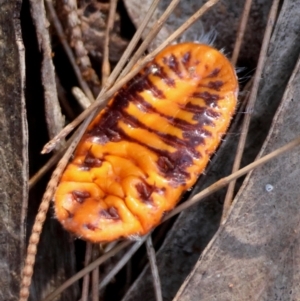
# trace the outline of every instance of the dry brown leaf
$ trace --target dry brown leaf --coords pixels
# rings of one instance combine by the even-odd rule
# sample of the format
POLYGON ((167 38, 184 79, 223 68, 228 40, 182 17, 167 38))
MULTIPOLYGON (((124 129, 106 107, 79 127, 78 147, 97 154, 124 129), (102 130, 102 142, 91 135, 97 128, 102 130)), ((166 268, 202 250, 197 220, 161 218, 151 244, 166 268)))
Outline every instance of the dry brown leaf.
POLYGON ((26 218, 25 213, 27 208, 28 196, 28 136, 25 105, 24 89, 25 87, 25 56, 21 33, 20 20, 14 16, 20 15, 21 5, 21 1, 9 1, 1 4, 0 19, 1 36, 0 49, 0 135, 0 162, 1 166, 0 173, 0 193, 1 197, 0 206, 0 279, 0 300, 13 301, 18 300, 18 294, 21 268, 25 251, 26 218))

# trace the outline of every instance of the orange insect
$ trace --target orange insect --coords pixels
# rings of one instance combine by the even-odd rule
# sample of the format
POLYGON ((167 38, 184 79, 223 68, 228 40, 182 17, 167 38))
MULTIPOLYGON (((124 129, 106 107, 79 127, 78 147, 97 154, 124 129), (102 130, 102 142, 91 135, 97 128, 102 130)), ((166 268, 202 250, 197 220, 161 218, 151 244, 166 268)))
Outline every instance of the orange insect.
POLYGON ((55 208, 56 216, 65 228, 81 238, 94 242, 106 242, 146 234, 160 222, 164 213, 172 209, 180 199, 183 192, 192 187, 215 151, 228 127, 236 106, 238 86, 236 75, 233 67, 224 55, 210 46, 196 43, 185 43, 167 47, 126 85, 120 89, 89 126, 79 144, 74 157, 65 170, 55 195, 55 208))

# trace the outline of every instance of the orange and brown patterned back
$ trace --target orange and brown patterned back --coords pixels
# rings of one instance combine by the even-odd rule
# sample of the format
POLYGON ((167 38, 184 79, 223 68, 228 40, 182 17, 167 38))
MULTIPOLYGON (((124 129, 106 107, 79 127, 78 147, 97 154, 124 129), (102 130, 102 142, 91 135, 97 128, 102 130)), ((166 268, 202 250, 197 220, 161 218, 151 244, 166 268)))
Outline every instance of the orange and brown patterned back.
POLYGON ((192 187, 218 146, 229 125, 237 104, 238 83, 234 68, 223 54, 208 45, 193 43, 185 43, 167 47, 159 54, 126 85, 116 93, 107 106, 92 122, 80 142, 73 158, 65 170, 55 195, 55 208, 56 216, 65 228, 81 238, 94 242, 107 242, 122 238, 129 238, 147 233, 161 221, 164 213, 172 209, 186 190, 192 187))

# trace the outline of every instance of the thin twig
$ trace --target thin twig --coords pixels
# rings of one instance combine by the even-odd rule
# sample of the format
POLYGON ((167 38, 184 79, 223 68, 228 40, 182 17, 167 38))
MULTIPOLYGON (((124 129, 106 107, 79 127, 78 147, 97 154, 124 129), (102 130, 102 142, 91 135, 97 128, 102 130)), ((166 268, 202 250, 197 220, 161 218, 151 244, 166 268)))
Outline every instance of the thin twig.
POLYGON ((81 107, 81 108, 86 109, 90 106, 92 102, 91 101, 84 93, 81 89, 77 87, 73 87, 72 90, 71 89, 73 95, 81 107))
POLYGON ((94 97, 89 87, 86 82, 83 78, 80 70, 77 64, 72 51, 68 43, 61 24, 58 18, 54 8, 51 0, 46 0, 45 2, 48 10, 50 14, 53 24, 56 30, 58 36, 62 44, 67 55, 72 66, 76 76, 79 84, 84 92, 87 96, 89 98, 94 101, 94 97))
MULTIPOLYGON (((109 77, 110 73, 109 51, 109 48, 110 34, 113 28, 116 12, 117 4, 117 0, 111 0, 110 2, 109 13, 107 22, 106 27, 103 56, 102 69, 102 81, 103 85, 106 83, 109 77)), ((99 267, 96 267, 92 272, 92 301, 98 301, 99 299, 99 267)), ((96 252, 96 250, 93 251, 96 252)), ((94 255, 96 254, 95 252, 94 255)))
POLYGON ((102 73, 102 83, 106 83, 108 78, 110 74, 109 53, 109 48, 110 34, 113 28, 116 12, 117 4, 117 0, 110 0, 110 5, 108 19, 106 27, 105 37, 103 54, 102 73))
MULTIPOLYGON (((258 62, 257 67, 253 81, 253 85, 250 94, 248 103, 246 109, 247 114, 245 116, 242 127, 241 134, 233 167, 232 172, 234 172, 239 169, 245 145, 250 123, 251 117, 254 107, 256 99, 262 72, 263 70, 265 60, 272 31, 274 26, 278 8, 280 0, 274 0, 269 15, 267 22, 266 28, 258 62)), ((223 220, 225 219, 229 211, 232 201, 235 183, 237 181, 233 181, 229 186, 225 199, 224 204, 222 219, 223 220)))
POLYGON ((110 98, 124 85, 131 79, 147 64, 152 61, 154 57, 168 45, 172 42, 186 30, 201 16, 210 8, 220 0, 209 0, 191 17, 181 26, 165 41, 150 54, 145 57, 139 61, 138 66, 125 76, 121 79, 110 89, 104 93, 99 95, 94 103, 87 109, 78 116, 74 121, 69 124, 55 137, 44 146, 42 153, 47 153, 53 150, 53 149, 59 141, 67 135, 79 124, 92 112, 97 108, 101 108, 105 106, 105 102, 110 98))
MULTIPOLYGON (((47 163, 41 168, 30 178, 29 183, 29 189, 31 189, 48 171, 57 163, 64 153, 67 148, 70 144, 71 143, 71 139, 69 139, 63 147, 51 157, 47 163)), ((73 95, 76 99, 83 109, 85 109, 90 106, 91 102, 89 98, 86 97, 86 96, 81 89, 77 87, 73 87, 72 89, 72 93, 73 95)))
POLYGON ((106 286, 113 278, 125 265, 130 259, 135 252, 137 251, 144 241, 142 240, 138 240, 137 242, 133 244, 130 248, 122 257, 117 263, 109 272, 103 279, 100 284, 99 289, 100 290, 106 286))
POLYGON ((102 243, 102 252, 105 253, 106 253, 115 247, 118 243, 118 241, 113 241, 104 245, 102 243))
MULTIPOLYGON (((241 96, 239 100, 240 104, 236 113, 237 114, 241 114, 243 115, 239 117, 241 118, 235 118, 234 120, 234 124, 231 125, 235 128, 230 128, 229 132, 226 133, 226 135, 230 135, 230 131, 232 134, 233 132, 236 133, 240 131, 241 129, 240 123, 244 118, 245 113, 247 113, 246 109, 249 99, 250 94, 249 93, 253 83, 253 78, 251 78, 246 84, 243 90, 243 93, 241 93, 241 96)), ((228 191, 229 189, 230 183, 227 190, 228 191)), ((231 188, 234 190, 234 187, 231 188)), ((233 152, 236 150, 232 150, 233 152)))
POLYGON ((67 97, 65 89, 63 88, 57 75, 56 73, 55 77, 57 92, 59 101, 63 111, 64 111, 67 118, 67 119, 72 120, 76 118, 77 114, 76 115, 72 108, 67 97))
POLYGON ((130 285, 132 282, 132 275, 133 271, 131 270, 133 270, 132 261, 130 260, 129 259, 126 265, 126 278, 124 286, 124 291, 128 291, 130 287, 130 285))
MULTIPOLYGON (((91 102, 90 101, 85 95, 81 89, 77 87, 73 87, 72 89, 72 93, 73 95, 77 100, 83 109, 85 109, 90 106, 91 102)), ((88 274, 84 276, 83 284, 81 301, 87 301, 88 299, 89 291, 90 275, 88 274)), ((90 262, 92 257, 92 252, 93 244, 89 243, 87 243, 85 258, 85 265, 83 266, 87 266, 90 262), (89 261, 86 263, 87 259, 89 261)), ((98 284, 99 273, 97 273, 98 271, 98 267, 97 270, 94 274, 95 269, 92 273, 92 280, 93 296, 98 297, 97 294, 98 293, 94 294, 94 284, 96 280, 98 284)))
MULTIPOLYGON (((262 165, 297 146, 300 145, 300 138, 298 137, 289 143, 252 163, 243 168, 227 177, 221 179, 197 194, 193 197, 177 207, 172 211, 166 215, 162 222, 164 222, 184 210, 189 208, 200 201, 203 201, 204 198, 221 189, 227 185, 232 181, 248 173, 252 170, 262 165)), ((108 252, 106 253, 88 266, 70 278, 58 288, 44 299, 41 301, 50 301, 60 294, 63 291, 85 275, 114 255, 129 245, 130 245, 131 241, 124 241, 108 252)), ((147 235, 142 237, 139 242, 143 243, 147 239, 147 235)))
POLYGON ((147 36, 143 42, 135 53, 130 61, 123 70, 118 78, 119 79, 121 78, 129 72, 138 60, 140 57, 145 51, 150 43, 154 38, 160 30, 163 25, 166 21, 167 19, 176 7, 180 1, 181 0, 173 0, 169 5, 162 15, 156 23, 156 26, 153 27, 147 35, 147 36))
MULTIPOLYGON (((81 297, 81 301, 88 301, 89 290, 90 274, 86 274, 83 279, 82 290, 81 297)), ((91 243, 87 243, 86 246, 85 259, 84 263, 84 267, 89 266, 87 265, 91 262, 92 254, 92 248, 93 244, 91 243)))
POLYGON ((156 8, 160 0, 154 0, 148 10, 141 24, 134 35, 122 56, 121 57, 117 65, 112 72, 109 77, 107 81, 104 85, 103 90, 107 91, 115 81, 117 79, 118 75, 121 71, 127 62, 127 61, 134 50, 137 44, 140 39, 143 32, 148 23, 156 8))
POLYGON ((154 288, 156 299, 156 301, 161 301, 163 300, 162 295, 160 278, 159 275, 156 260, 156 256, 155 251, 153 247, 151 236, 152 235, 149 235, 146 241, 146 245, 147 253, 150 265, 152 276, 154 288))
POLYGON ((29 189, 30 189, 47 173, 59 160, 63 155, 70 144, 71 142, 70 138, 66 143, 60 150, 53 154, 51 158, 30 178, 29 183, 29 189))
MULTIPOLYGON (((97 266, 92 272, 92 301, 99 301, 99 288, 98 290, 99 284, 99 266, 97 266)), ((99 256, 99 252, 98 245, 95 245, 94 243, 93 250, 93 260, 96 260, 99 256)))
POLYGON ((239 54, 241 46, 245 32, 246 26, 247 24, 250 11, 252 2, 252 0, 246 0, 243 11, 237 34, 237 38, 236 39, 232 56, 231 61, 233 65, 237 65, 236 64, 239 54))

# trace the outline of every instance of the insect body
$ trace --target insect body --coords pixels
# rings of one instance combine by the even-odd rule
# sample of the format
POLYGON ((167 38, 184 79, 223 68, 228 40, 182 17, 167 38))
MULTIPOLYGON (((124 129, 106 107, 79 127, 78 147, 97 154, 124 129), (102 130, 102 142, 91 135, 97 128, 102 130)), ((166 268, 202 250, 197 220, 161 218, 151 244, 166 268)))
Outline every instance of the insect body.
POLYGON ((57 217, 66 229, 87 240, 95 242, 111 241, 119 238, 145 234, 160 222, 164 213, 172 209, 179 200, 181 195, 193 185, 206 166, 211 155, 217 148, 222 136, 226 131, 236 108, 238 85, 234 69, 224 55, 210 46, 194 43, 184 43, 167 47, 112 98, 107 106, 91 123, 78 146, 74 158, 67 167, 55 194, 55 209, 57 217))

